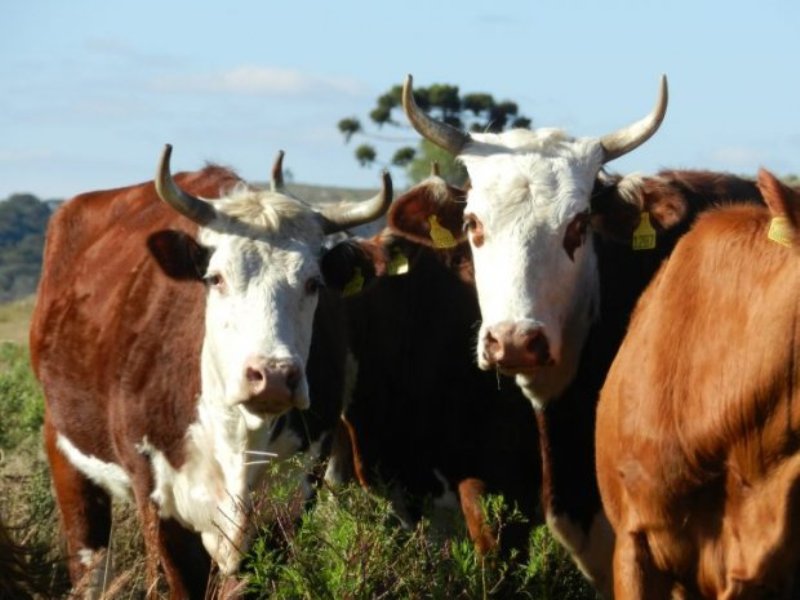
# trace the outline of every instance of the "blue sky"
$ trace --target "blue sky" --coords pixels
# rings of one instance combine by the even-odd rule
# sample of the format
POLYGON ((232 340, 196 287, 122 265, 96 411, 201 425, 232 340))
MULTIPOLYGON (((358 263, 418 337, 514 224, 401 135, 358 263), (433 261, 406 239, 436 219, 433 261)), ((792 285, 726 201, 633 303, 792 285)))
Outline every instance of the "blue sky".
MULTIPOLYGON (((4 0, 0 52, 0 199, 14 192, 31 192, 43 198, 66 197, 85 191, 130 184, 151 178, 163 143, 173 143, 175 170, 199 168, 207 159, 231 166, 248 180, 265 180, 277 149, 286 150, 286 165, 297 182, 354 187, 376 187, 379 170, 359 167, 335 126, 340 118, 357 115, 365 124, 375 99, 412 72, 418 84, 452 83, 465 92, 489 92, 497 99, 513 99, 536 126, 557 126, 576 136, 599 136, 639 118, 652 109, 661 73, 669 77, 670 103, 662 129, 646 145, 610 165, 611 170, 652 172, 660 168, 704 168, 752 174, 762 165, 780 174, 800 173, 800 3, 793 1, 624 1, 514 0, 502 2, 407 0, 401 3, 287 0, 205 2, 193 1, 4 0)), ((418 136, 405 127, 381 132, 414 143, 418 136)), ((380 158, 389 158, 388 144, 379 144, 380 158)))

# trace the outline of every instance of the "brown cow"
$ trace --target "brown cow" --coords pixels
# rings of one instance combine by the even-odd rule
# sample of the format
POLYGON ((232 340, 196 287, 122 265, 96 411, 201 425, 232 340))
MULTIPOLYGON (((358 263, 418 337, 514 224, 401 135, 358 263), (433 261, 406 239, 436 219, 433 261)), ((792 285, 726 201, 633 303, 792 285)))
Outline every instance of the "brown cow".
MULTIPOLYGON (((542 504, 551 529, 570 551, 577 563, 598 588, 610 593, 613 534, 603 514, 595 473, 594 442, 595 409, 600 388, 625 332, 630 314, 637 299, 661 264, 698 214, 716 205, 737 201, 757 201, 760 196, 755 182, 728 174, 699 171, 664 171, 654 176, 611 176, 603 174, 595 183, 591 195, 591 237, 584 244, 591 243, 596 254, 599 289, 599 311, 592 324, 578 360, 575 376, 561 395, 537 413, 543 473, 542 504), (655 247, 644 250, 633 249, 634 232, 645 213, 655 232, 655 247)), ((436 216, 436 227, 445 228, 455 242, 466 245, 462 224, 464 208, 463 192, 429 193, 420 190, 415 194, 406 194, 395 202, 390 213, 390 228, 421 244, 437 247, 442 244, 433 240, 431 216, 436 216)), ((471 273, 471 261, 457 264, 459 272, 471 273)))
POLYGON ((800 562, 800 416, 798 302, 800 295, 800 258, 796 236, 800 217, 800 195, 762 169, 757 182, 769 207, 735 206, 705 213, 682 240, 638 303, 627 334, 603 387, 597 417, 597 466, 604 507, 617 535, 614 556, 615 598, 715 597, 720 598, 796 598, 800 588, 793 579, 800 562))
POLYGON ((81 195, 62 206, 49 223, 42 276, 30 333, 31 362, 46 394, 45 443, 67 544, 72 583, 82 578, 95 555, 109 544, 111 497, 132 499, 138 510, 147 549, 149 594, 154 594, 159 561, 174 597, 204 597, 211 558, 225 575, 235 571, 248 541, 249 491, 260 481, 269 452, 284 454, 301 444, 280 415, 313 404, 311 415, 337 417, 341 398, 342 341, 326 295, 321 290, 320 256, 325 233, 366 222, 384 213, 391 199, 391 181, 384 175, 384 192, 362 204, 320 213, 284 193, 251 189, 229 170, 213 167, 171 178, 167 145, 155 182, 81 195), (217 199, 210 202, 191 194, 217 199))

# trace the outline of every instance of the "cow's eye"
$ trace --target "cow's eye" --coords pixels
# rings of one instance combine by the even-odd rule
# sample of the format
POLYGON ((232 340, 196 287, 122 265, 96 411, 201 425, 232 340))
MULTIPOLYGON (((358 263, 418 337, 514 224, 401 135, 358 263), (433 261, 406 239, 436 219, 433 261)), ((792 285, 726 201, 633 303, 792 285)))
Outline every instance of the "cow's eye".
POLYGON ((220 290, 224 287, 224 279, 221 274, 217 273, 210 273, 204 277, 204 282, 208 287, 220 290))
POLYGON ((308 279, 305 284, 305 290, 307 294, 312 295, 318 292, 323 285, 322 279, 318 276, 316 276, 308 279))

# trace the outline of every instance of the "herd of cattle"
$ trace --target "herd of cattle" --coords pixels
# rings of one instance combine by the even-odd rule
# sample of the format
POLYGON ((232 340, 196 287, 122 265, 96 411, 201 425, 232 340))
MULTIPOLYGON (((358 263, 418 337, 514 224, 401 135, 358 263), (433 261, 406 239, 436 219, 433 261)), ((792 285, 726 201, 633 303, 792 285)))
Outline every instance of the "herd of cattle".
POLYGON ((720 597, 796 597, 795 573, 800 559, 800 391, 799 260, 795 233, 800 222, 800 194, 762 169, 756 182, 727 174, 667 170, 652 176, 609 176, 602 165, 637 148, 658 130, 667 109, 666 79, 650 115, 602 138, 574 138, 555 128, 467 134, 431 118, 415 105, 410 75, 403 88, 403 106, 410 123, 425 139, 457 156, 470 174, 466 189, 451 186, 435 173, 392 201, 392 181, 384 173, 381 193, 360 203, 313 208, 285 192, 278 159, 269 190, 252 187, 231 171, 214 166, 172 177, 168 145, 153 182, 79 195, 60 208, 51 221, 30 337, 31 360, 46 397, 44 436, 73 582, 107 576, 94 558, 109 544, 112 498, 128 498, 137 508, 146 546, 148 581, 163 573, 173 598, 204 598, 211 569, 234 576, 249 545, 253 490, 264 477, 268 460, 307 451, 332 483, 354 479, 367 488, 387 492, 401 520, 419 519, 424 498, 459 506, 479 551, 526 554, 531 527, 542 517, 601 595, 618 598, 720 597), (482 498, 499 493, 527 517, 496 535, 484 517, 482 498), (368 239, 337 233, 386 217, 386 227, 368 239))

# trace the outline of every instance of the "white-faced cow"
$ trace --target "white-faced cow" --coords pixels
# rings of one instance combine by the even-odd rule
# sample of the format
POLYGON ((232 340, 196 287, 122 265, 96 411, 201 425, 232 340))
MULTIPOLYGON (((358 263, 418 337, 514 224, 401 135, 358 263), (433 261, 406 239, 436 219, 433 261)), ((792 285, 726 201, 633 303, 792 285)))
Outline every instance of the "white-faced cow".
POLYGON ((800 563, 800 421, 800 340, 798 302, 800 295, 800 256, 798 245, 800 195, 762 169, 758 182, 768 206, 739 205, 706 212, 682 239, 641 298, 602 391, 597 416, 597 468, 604 506, 617 535, 614 553, 614 589, 616 598, 797 598, 800 590, 797 574, 800 563))
POLYGON ((70 574, 74 583, 84 576, 96 553, 108 545, 111 496, 134 500, 145 538, 151 594, 160 561, 173 597, 204 597, 210 557, 224 575, 235 572, 248 543, 249 493, 264 473, 265 453, 283 446, 286 410, 312 408, 307 412, 338 415, 341 390, 340 370, 343 354, 340 331, 333 336, 321 290, 320 259, 324 234, 374 219, 385 212, 391 199, 391 181, 384 175, 384 190, 374 198, 335 213, 318 211, 283 193, 251 189, 228 170, 212 167, 172 178, 169 165, 171 147, 166 147, 155 182, 81 195, 68 202, 54 215, 48 230, 43 271, 30 334, 31 359, 46 396, 45 443, 67 543, 70 574))
MULTIPOLYGON (((541 474, 535 418, 529 402, 509 379, 501 385, 495 374, 478 369, 474 359, 474 328, 480 318, 467 243, 440 250, 399 237, 387 230, 368 240, 350 240, 327 253, 322 262, 328 286, 345 288, 358 277, 359 291, 352 287, 344 302, 348 322, 349 348, 355 373, 344 415, 351 434, 357 479, 369 490, 387 491, 394 505, 406 522, 415 522, 425 502, 433 498, 437 505, 460 507, 476 547, 484 553, 497 547, 497 533, 487 525, 481 501, 489 494, 502 494, 508 506, 516 506, 525 517, 524 521, 511 520, 500 531, 500 551, 506 555, 526 556, 530 529, 536 521, 541 474)), ((396 199, 388 214, 391 221, 394 207, 408 207, 420 194, 463 195, 463 191, 448 185, 435 175, 396 199)))
POLYGON ((403 91, 404 109, 415 128, 432 142, 452 152, 467 166, 472 186, 463 202, 412 203, 407 210, 395 206, 391 227, 415 240, 432 242, 434 228, 445 228, 455 240, 469 239, 474 260, 475 276, 483 321, 478 341, 478 364, 516 376, 517 383, 537 408, 543 475, 542 501, 548 524, 597 588, 610 595, 613 532, 602 510, 594 467, 594 416, 598 393, 624 333, 634 302, 696 215, 711 206, 739 199, 759 200, 754 183, 730 175, 701 172, 665 172, 653 177, 609 178, 599 171, 603 163, 635 148, 655 132, 664 116, 667 99, 665 80, 654 112, 637 123, 599 139, 574 139, 557 130, 513 131, 497 134, 466 134, 429 118, 414 103, 409 77, 403 91))

